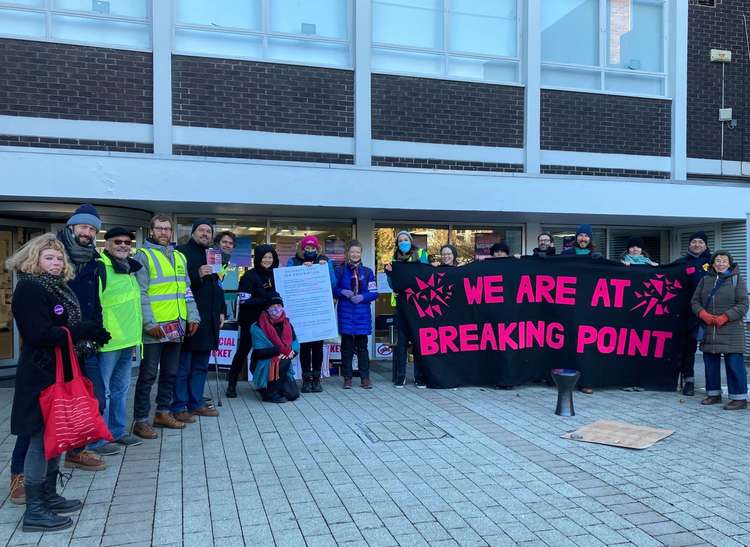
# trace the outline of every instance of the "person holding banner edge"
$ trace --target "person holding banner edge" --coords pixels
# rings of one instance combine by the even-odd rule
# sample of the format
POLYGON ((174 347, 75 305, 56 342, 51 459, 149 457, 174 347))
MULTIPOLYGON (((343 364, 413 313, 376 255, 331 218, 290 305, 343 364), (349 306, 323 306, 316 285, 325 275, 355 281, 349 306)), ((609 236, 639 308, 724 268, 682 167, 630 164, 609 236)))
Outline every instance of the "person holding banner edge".
MULTIPOLYGON (((672 263, 677 264, 685 264, 686 273, 688 274, 690 283, 688 290, 694 292, 700 282, 710 269, 711 257, 707 236, 704 231, 698 231, 690 235, 687 253, 672 263)), ((694 396, 694 372, 695 356, 698 346, 696 337, 699 326, 698 318, 694 314, 689 314, 688 333, 681 357, 681 367, 680 372, 683 383, 682 395, 689 396, 694 396)))
POLYGON ((334 297, 338 299, 337 309, 339 332, 341 336, 342 373, 344 377, 343 389, 352 389, 352 365, 354 352, 356 353, 362 388, 371 389, 372 385, 369 375, 369 355, 367 340, 372 331, 372 321, 371 304, 378 296, 377 288, 374 274, 372 270, 361 264, 362 244, 355 239, 347 243, 346 263, 339 268, 337 274, 337 282, 333 290, 334 297))
POLYGON ((456 267, 460 265, 458 261, 458 252, 455 246, 448 244, 444 244, 440 250, 440 262, 432 265, 439 267, 456 267))
POLYGON ((237 398, 237 382, 242 370, 247 364, 247 358, 252 346, 251 326, 258 321, 270 296, 275 293, 275 284, 273 270, 279 266, 279 258, 274 248, 270 245, 263 244, 255 247, 253 255, 253 269, 246 271, 243 275, 238 285, 239 313, 238 321, 239 333, 238 349, 233 359, 230 371, 228 375, 227 398, 237 398))
MULTIPOLYGON (((410 342, 410 336, 407 331, 406 320, 403 314, 403 296, 394 292, 391 296, 391 306, 395 308, 395 326, 397 338, 397 343, 393 351, 393 384, 399 389, 405 385, 406 379, 407 348, 410 342)), ((415 246, 410 232, 403 230, 396 235, 396 246, 393 256, 393 261, 404 262, 412 262, 429 263, 428 255, 425 250, 415 246)), ((423 389, 426 385, 420 366, 415 358, 414 366, 415 386, 423 389)), ((388 283, 392 288, 390 275, 393 269, 390 262, 383 266, 388 278, 388 283)))
MULTIPOLYGON (((321 383, 321 374, 323 358, 323 340, 301 343, 299 352, 303 378, 302 393, 318 393, 323 391, 321 383)), ((332 263, 327 256, 321 253, 321 246, 317 237, 309 234, 300 240, 296 255, 289 258, 287 267, 304 265, 309 266, 316 264, 327 265, 332 287, 337 283, 332 263)))
POLYGON ((730 253, 720 250, 712 255, 710 271, 700 281, 691 300, 692 310, 702 323, 697 336, 704 358, 707 396, 701 401, 701 405, 711 405, 720 403, 722 398, 720 362, 723 354, 725 364, 729 397, 730 401, 723 408, 727 410, 747 409, 747 374, 743 357, 745 346, 744 319, 748 309, 748 299, 746 282, 741 276, 738 267, 730 253))

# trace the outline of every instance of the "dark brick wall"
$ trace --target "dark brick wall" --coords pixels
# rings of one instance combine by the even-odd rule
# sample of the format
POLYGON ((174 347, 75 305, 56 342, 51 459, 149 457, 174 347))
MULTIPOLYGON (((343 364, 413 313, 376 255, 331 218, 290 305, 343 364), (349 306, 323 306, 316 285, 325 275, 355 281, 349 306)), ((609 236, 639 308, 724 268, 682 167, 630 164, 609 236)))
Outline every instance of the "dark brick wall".
POLYGON ((395 157, 374 156, 371 164, 375 166, 392 167, 420 168, 425 169, 440 169, 465 171, 510 172, 514 173, 523 172, 523 166, 522 164, 463 161, 435 159, 407 158, 395 157))
POLYGON ((128 51, 84 46, 20 40, 0 39, 0 114, 5 115, 85 120, 152 123, 152 53, 128 51))
POLYGON ((732 52, 732 62, 725 65, 725 106, 733 108, 733 116, 739 123, 735 130, 724 129, 724 159, 749 161, 750 157, 750 74, 742 15, 750 16, 750 4, 745 0, 719 0, 715 8, 699 6, 694 0, 690 0, 688 36, 688 119, 687 148, 689 157, 715 159, 721 159, 721 145, 722 123, 718 121, 718 110, 721 106, 722 65, 710 62, 710 48, 727 49, 732 52))
POLYGON ((354 80, 352 71, 271 63, 183 56, 173 56, 172 63, 173 91, 173 123, 177 125, 333 136, 352 137, 354 129, 354 80))
POLYGON ((543 89, 541 95, 541 149, 587 152, 667 156, 671 155, 671 101, 664 100, 591 93, 550 90, 543 89))
POLYGON ((220 157, 269 160, 290 161, 322 163, 353 164, 354 160, 352 155, 343 154, 274 150, 246 148, 236 148, 189 145, 173 145, 173 154, 178 155, 200 156, 205 157, 220 157))
POLYGON ((541 170, 542 174, 553 174, 583 176, 629 177, 634 178, 669 179, 671 174, 668 172, 645 170, 637 170, 613 168, 598 168, 554 165, 542 165, 541 170))
POLYGON ((0 135, 0 146, 10 146, 44 148, 55 148, 120 152, 149 153, 153 153, 153 143, 141 143, 125 141, 117 141, 61 138, 0 135))
POLYGON ((523 144, 523 127, 524 89, 519 87, 401 76, 372 74, 372 134, 374 139, 452 144, 522 148, 523 144))

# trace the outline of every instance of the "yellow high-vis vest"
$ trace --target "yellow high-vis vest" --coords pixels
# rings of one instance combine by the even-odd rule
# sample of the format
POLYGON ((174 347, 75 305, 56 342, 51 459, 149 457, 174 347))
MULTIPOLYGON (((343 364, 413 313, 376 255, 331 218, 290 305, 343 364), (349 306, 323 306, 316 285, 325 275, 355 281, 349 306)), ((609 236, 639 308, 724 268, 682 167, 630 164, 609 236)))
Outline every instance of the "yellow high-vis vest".
POLYGON ((174 264, 159 250, 151 248, 142 248, 137 251, 144 253, 148 261, 150 282, 147 293, 149 297, 152 311, 156 323, 165 323, 179 319, 187 320, 186 292, 187 288, 187 264, 186 257, 179 251, 173 249, 174 264))
POLYGON ((109 352, 140 345, 143 331, 140 288, 134 274, 117 274, 114 270, 111 259, 102 252, 100 259, 105 268, 106 276, 106 284, 99 278, 99 294, 102 310, 104 327, 110 334, 112 338, 106 345, 100 348, 100 352, 109 352))

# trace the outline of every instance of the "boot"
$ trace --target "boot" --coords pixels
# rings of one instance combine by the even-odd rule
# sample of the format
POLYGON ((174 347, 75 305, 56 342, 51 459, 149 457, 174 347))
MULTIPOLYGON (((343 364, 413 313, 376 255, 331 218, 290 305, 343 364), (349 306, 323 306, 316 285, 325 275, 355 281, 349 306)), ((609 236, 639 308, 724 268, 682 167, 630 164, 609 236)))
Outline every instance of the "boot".
POLYGON ((237 382, 229 379, 227 387, 226 392, 226 394, 225 392, 227 398, 237 398, 237 382))
POLYGON ((44 501, 44 484, 26 484, 26 499, 27 497, 26 509, 22 521, 22 530, 25 532, 37 532, 54 531, 66 529, 73 525, 73 521, 68 517, 58 515, 48 508, 44 501))
POLYGON ((705 398, 701 401, 701 405, 711 405, 718 404, 722 402, 722 396, 720 395, 710 395, 705 398))
POLYGON ((304 377, 303 375, 303 382, 301 390, 302 393, 310 393, 312 390, 312 376, 305 375, 304 377))
POLYGON ((22 505, 26 503, 26 499, 24 483, 24 474, 11 474, 10 491, 10 501, 17 505, 22 505))
POLYGON ((730 400, 727 404, 723 406, 724 410, 739 410, 747 408, 747 400, 730 400))
POLYGON ((694 382, 685 382, 684 386, 683 387, 682 394, 685 396, 694 396, 694 382))
POLYGON ((352 389, 352 378, 350 377, 344 378, 343 389, 352 389))
POLYGON ((312 380, 312 385, 311 392, 314 393, 319 393, 323 391, 323 389, 321 383, 320 377, 314 377, 312 380))
POLYGON ((48 470, 45 482, 43 486, 43 499, 47 508, 59 514, 64 514, 77 511, 81 509, 84 504, 79 500, 68 500, 56 493, 56 483, 59 473, 57 469, 51 471, 48 470))

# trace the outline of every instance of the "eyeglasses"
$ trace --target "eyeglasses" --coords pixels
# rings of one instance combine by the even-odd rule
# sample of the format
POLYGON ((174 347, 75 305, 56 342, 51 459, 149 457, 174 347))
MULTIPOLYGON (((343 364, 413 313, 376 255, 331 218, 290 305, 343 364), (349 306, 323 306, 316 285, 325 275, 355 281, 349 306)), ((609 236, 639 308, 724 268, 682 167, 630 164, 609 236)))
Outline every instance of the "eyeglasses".
POLYGON ((124 240, 114 239, 116 240, 112 240, 112 243, 116 246, 125 245, 130 246, 131 244, 131 240, 128 239, 124 240))

